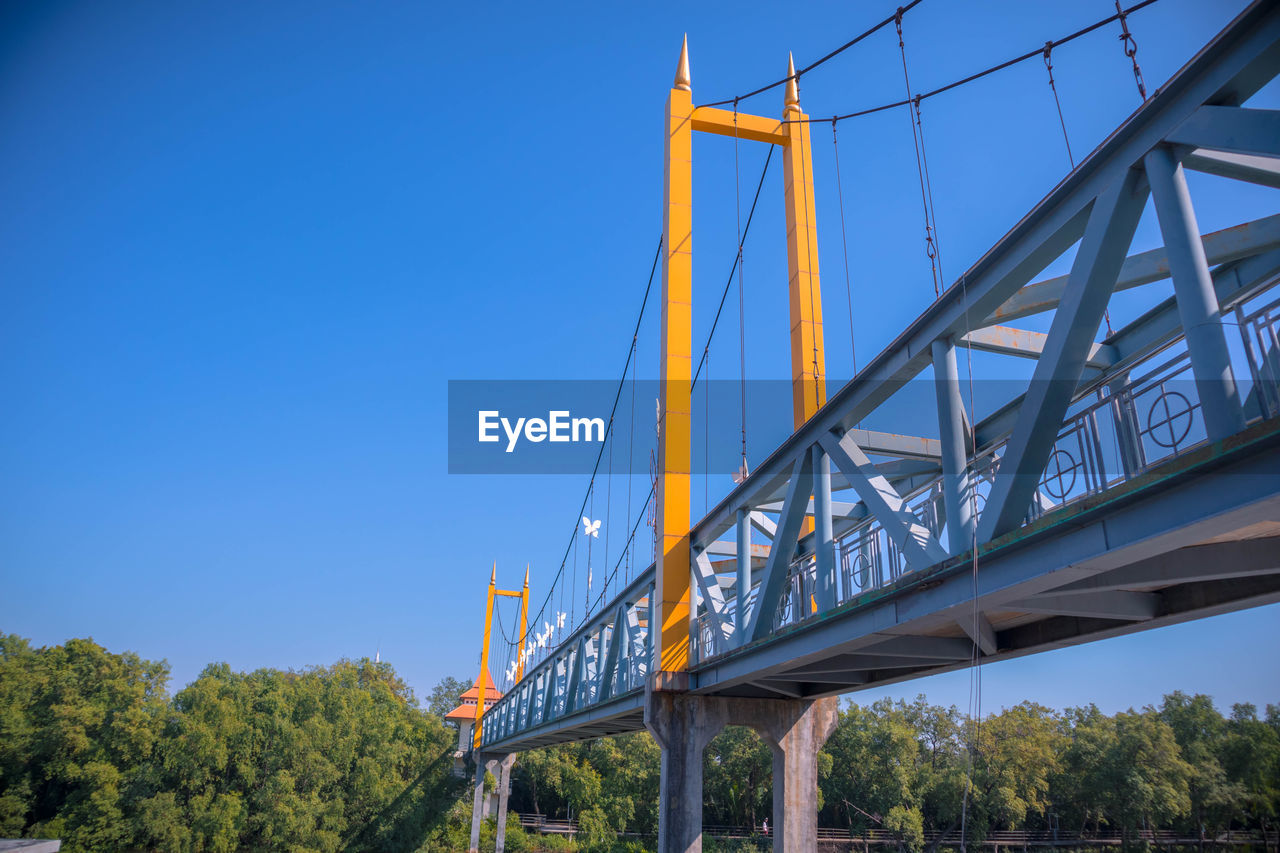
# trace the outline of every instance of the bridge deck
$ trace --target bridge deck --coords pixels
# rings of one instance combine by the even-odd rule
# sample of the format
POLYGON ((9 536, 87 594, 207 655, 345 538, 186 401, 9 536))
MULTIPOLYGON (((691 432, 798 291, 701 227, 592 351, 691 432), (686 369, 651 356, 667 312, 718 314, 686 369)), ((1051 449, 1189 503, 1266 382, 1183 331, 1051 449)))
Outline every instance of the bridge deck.
MULTIPOLYGON (((1280 600, 1280 215, 1205 236, 1198 256, 1182 167, 1273 186, 1280 185, 1280 112, 1241 107, 1280 71, 1280 4, 1258 0, 1200 52, 896 339, 690 531, 696 588, 688 690, 707 695, 796 698, 829 695, 1152 628, 1280 600), (968 426, 957 379, 945 369, 957 345, 1037 359, 1033 379, 1020 394, 968 426), (931 365, 937 391, 938 439, 873 433, 856 427, 931 365), (1111 291, 1171 278, 1174 294, 1102 341, 1091 340, 1111 291), (1124 258, 1149 192, 1153 196, 1167 247, 1124 258), (1071 275, 1032 283, 1032 277, 1078 242, 1071 275), (1048 335, 999 325, 1009 319, 1053 311, 1048 335), (1241 346, 1228 348, 1220 314, 1230 314, 1241 346), (1188 314, 1191 305, 1217 301, 1207 319, 1188 314), (819 523, 798 537, 806 516, 819 523)), ((650 658, 654 571, 652 566, 541 660, 484 716, 483 749, 502 752, 641 729, 650 658)))

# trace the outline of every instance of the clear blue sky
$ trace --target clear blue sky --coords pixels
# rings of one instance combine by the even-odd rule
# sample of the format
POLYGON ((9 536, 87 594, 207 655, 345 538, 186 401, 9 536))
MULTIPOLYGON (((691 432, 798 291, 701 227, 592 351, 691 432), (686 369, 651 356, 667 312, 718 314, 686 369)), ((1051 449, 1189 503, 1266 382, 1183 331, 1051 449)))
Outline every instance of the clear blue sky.
MULTIPOLYGON (((531 562, 535 597, 545 594, 575 519, 586 477, 447 476, 446 381, 460 378, 613 379, 619 371, 660 226, 661 117, 682 34, 689 33, 695 101, 721 100, 782 76, 789 49, 803 66, 889 12, 889 3, 762 4, 558 4, 89 2, 9 1, 0 12, 0 379, 6 406, 0 425, 0 628, 50 645, 76 635, 171 662, 177 688, 214 660, 239 668, 298 667, 382 652, 421 694, 445 674, 474 675, 489 563, 511 587, 531 562)), ((1068 165, 1043 66, 1037 60, 926 103, 925 130, 947 281, 975 260, 1063 176, 1068 165)), ((984 703, 1142 705, 1175 688, 1212 693, 1222 703, 1280 701, 1280 676, 1251 650, 1273 646, 1278 609, 1273 607, 986 668, 984 703)), ((861 359, 879 350, 932 299, 907 117, 893 110, 839 128, 856 339, 861 359)), ((1114 11, 1110 0, 1054 3, 924 1, 905 21, 913 83, 927 90, 1071 32, 1114 11)), ((1114 25, 1055 53, 1055 70, 1077 159, 1139 105, 1114 25)), ((772 172, 746 254, 751 376, 788 376, 781 186, 772 172)), ((700 138, 695 145, 696 339, 702 340, 735 248, 732 141, 700 138)), ((1131 18, 1148 86, 1160 85, 1240 9, 1241 0, 1163 0, 1131 18)), ((802 103, 815 116, 849 111, 902 97, 901 67, 890 29, 804 79, 802 103)), ((845 279, 829 130, 813 127, 830 374, 850 374, 845 279)), ((1275 192, 1196 177, 1192 186, 1205 231, 1276 212, 1275 192)), ((894 689, 964 706, 968 677, 952 676, 894 689)), ((712 344, 712 376, 736 378, 736 316, 712 344)), ((742 194, 754 188, 764 151, 745 144, 739 152, 742 194)), ((641 334, 640 376, 656 373, 656 327, 648 320, 641 334)), ((1168 287, 1161 283, 1117 308, 1121 321, 1168 287)), ((743 106, 778 115, 778 89, 743 106)), ((1154 223, 1144 220, 1134 250, 1158 244, 1154 223)), ((617 511, 605 522, 618 538, 626 522, 617 511)), ((758 460, 771 437, 752 436, 758 460)), ((1274 86, 1257 102, 1277 105, 1274 86)))

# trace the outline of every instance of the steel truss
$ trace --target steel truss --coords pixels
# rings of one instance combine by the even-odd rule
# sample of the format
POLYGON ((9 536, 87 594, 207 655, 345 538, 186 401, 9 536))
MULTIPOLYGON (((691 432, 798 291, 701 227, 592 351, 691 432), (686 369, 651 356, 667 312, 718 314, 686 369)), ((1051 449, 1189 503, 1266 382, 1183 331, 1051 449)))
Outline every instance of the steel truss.
MULTIPOLYGON (((972 659, 1016 656, 1280 599, 1280 214, 1201 236, 1183 174, 1188 169, 1273 187, 1280 187, 1280 112, 1241 106, 1280 71, 1280 5, 1259 0, 1191 60, 915 321, 691 530, 694 607, 690 690, 721 695, 802 697, 827 695, 969 665, 972 659), (969 427, 956 346, 1036 360, 1026 391, 969 427), (938 437, 903 436, 857 428, 930 367, 936 394, 938 437), (1095 339, 1111 293, 1172 277, 1174 295, 1104 340, 1095 339), (1148 196, 1154 200, 1165 247, 1125 257, 1148 196), (1070 274, 1033 282, 1033 277, 1078 243, 1070 274), (1012 328, 1006 323, 1044 311, 1054 314, 1047 334, 1012 328)), ((642 728, 643 690, 650 665, 654 566, 538 663, 484 718, 484 751, 504 752, 642 728)))

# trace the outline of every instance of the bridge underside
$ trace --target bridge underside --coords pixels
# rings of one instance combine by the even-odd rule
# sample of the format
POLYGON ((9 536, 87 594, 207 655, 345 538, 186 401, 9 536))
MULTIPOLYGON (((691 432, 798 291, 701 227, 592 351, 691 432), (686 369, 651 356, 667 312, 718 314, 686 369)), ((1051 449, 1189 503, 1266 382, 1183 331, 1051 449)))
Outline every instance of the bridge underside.
POLYGON ((1205 446, 1091 500, 1068 505, 980 550, 976 564, 967 554, 856 598, 831 612, 706 663, 696 671, 694 692, 718 695, 803 698, 840 694, 965 667, 975 660, 985 663, 1060 648, 1280 601, 1280 419, 1270 419, 1221 444, 1205 446))
MULTIPOLYGON (((856 598, 827 613, 706 662, 692 672, 690 692, 699 695, 784 699, 807 699, 843 694, 970 666, 976 644, 982 664, 1108 638, 1280 601, 1280 417, 1256 424, 1227 442, 1202 446, 1092 500, 1068 505, 980 550, 976 580, 972 558, 965 554, 856 598)), ((644 730, 644 689, 640 688, 485 746, 494 753, 518 750, 644 730)))

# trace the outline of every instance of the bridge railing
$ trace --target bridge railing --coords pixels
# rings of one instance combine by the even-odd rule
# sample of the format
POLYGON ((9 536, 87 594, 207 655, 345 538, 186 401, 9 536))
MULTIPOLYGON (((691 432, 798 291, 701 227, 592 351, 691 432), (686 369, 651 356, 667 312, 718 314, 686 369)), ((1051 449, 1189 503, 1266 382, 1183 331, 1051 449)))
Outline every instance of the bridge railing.
MULTIPOLYGON (((1106 491, 1201 446, 1209 439, 1184 337, 1179 334, 1119 369, 1100 373, 1077 398, 1057 436, 1024 522, 1029 523, 1059 508, 1106 491)), ((1280 278, 1273 278, 1233 306, 1243 345, 1233 353, 1233 366, 1240 377, 1246 423, 1280 415, 1280 278)), ((896 581, 912 570, 894 536, 877 517, 868 516, 852 523, 834 538, 837 560, 834 601, 839 605, 896 581)), ((749 618, 762 590, 758 579, 739 603, 733 576, 717 574, 714 579, 726 602, 720 613, 711 612, 706 594, 698 595, 692 649, 694 661, 708 660, 736 649, 739 618, 749 618)), ((811 619, 818 614, 817 563, 810 543, 802 542, 788 572, 771 618, 773 631, 811 619)), ((930 476, 915 476, 904 491, 903 505, 927 532, 941 541, 946 533, 941 471, 930 476)), ((1003 460, 1008 434, 991 442, 976 455, 973 462, 975 515, 979 518, 1003 460)))
POLYGON ((559 645, 548 650, 545 658, 530 665, 523 678, 484 715, 481 747, 504 739, 519 731, 546 725, 562 718, 642 689, 647 676, 651 650, 649 628, 651 624, 654 574, 652 566, 623 590, 621 594, 575 630, 559 645))

